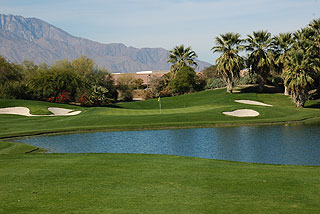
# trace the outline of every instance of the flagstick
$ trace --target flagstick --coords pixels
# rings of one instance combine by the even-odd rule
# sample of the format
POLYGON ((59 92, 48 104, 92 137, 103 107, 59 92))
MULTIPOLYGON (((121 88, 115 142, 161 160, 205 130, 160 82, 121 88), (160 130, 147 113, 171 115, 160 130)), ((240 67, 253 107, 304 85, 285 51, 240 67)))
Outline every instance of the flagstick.
POLYGON ((161 113, 161 101, 159 101, 160 111, 160 115, 161 113))

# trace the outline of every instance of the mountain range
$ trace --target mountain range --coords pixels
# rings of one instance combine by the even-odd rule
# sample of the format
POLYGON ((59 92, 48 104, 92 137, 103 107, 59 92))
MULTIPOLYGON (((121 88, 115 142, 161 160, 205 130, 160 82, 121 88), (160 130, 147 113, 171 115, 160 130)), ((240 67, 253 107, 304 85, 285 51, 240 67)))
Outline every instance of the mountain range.
MULTIPOLYGON (((146 70, 169 70, 170 65, 167 62, 169 51, 162 48, 140 48, 128 47, 121 43, 104 44, 86 39, 74 36, 46 22, 36 18, 25 18, 21 16, 7 15, 0 14, 0 54, 10 61, 20 63, 24 60, 29 60, 33 61, 37 64, 43 63, 52 64, 59 60, 66 59, 71 60, 84 55, 94 60, 98 66, 107 68, 110 72, 131 73, 146 70)), ((209 63, 197 60, 199 67, 197 70, 200 70, 211 65, 209 63)))

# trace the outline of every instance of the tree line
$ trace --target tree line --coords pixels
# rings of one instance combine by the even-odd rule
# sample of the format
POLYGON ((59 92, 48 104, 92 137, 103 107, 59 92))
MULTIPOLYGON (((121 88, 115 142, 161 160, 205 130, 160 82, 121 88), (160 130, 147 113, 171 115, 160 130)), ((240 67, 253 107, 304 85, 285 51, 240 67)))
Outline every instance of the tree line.
MULTIPOLYGON (((234 85, 251 83, 258 84, 258 90, 262 92, 265 84, 271 83, 276 85, 280 83, 284 85, 285 95, 290 95, 298 107, 303 107, 311 90, 319 96, 320 88, 320 19, 312 21, 309 25, 293 33, 281 33, 273 37, 269 31, 255 31, 242 40, 240 34, 231 32, 223 34, 215 38, 211 52, 220 54, 214 65, 197 74, 195 71, 197 54, 189 47, 182 45, 174 47, 170 52, 167 62, 171 64, 170 72, 160 77, 151 77, 150 84, 144 91, 144 98, 148 99, 156 97, 174 96, 206 89, 226 86, 228 93, 232 93, 234 85), (244 77, 240 77, 240 73, 246 68, 247 73, 244 77)), ((62 103, 76 102, 86 106, 101 105, 107 105, 117 101, 119 91, 121 100, 128 101, 132 100, 132 91, 139 88, 143 90, 142 79, 134 79, 128 75, 119 79, 116 86, 113 77, 106 69, 95 66, 94 61, 84 56, 71 61, 61 60, 52 65, 43 64, 37 65, 29 61, 25 61, 21 64, 11 63, 4 58, 0 56, 0 98, 31 99, 62 103)))
POLYGON ((223 34, 215 38, 214 45, 211 50, 215 53, 221 54, 216 60, 216 64, 204 70, 201 75, 196 75, 194 69, 197 65, 196 60, 197 54, 189 47, 177 46, 171 50, 167 62, 171 63, 170 72, 166 75, 153 81, 154 92, 161 96, 171 96, 210 88, 226 86, 228 93, 232 93, 234 85, 238 83, 254 83, 258 84, 258 92, 262 92, 266 83, 270 83, 276 85, 280 83, 284 85, 284 93, 291 96, 297 107, 303 107, 309 96, 311 89, 319 97, 320 91, 320 19, 312 21, 309 25, 293 33, 281 33, 273 37, 270 32, 263 30, 259 31, 255 31, 242 40, 240 34, 231 32, 223 34), (240 78, 240 72, 246 69, 248 74, 244 77, 240 78))
POLYGON ((227 85, 227 91, 232 94, 232 89, 240 72, 244 67, 249 68, 249 75, 258 77, 259 89, 261 91, 268 78, 272 75, 280 75, 282 79, 285 89, 285 94, 291 96, 297 107, 303 107, 308 97, 310 90, 315 89, 319 95, 320 84, 320 19, 312 21, 308 26, 293 33, 282 33, 272 37, 268 31, 256 31, 243 40, 238 33, 227 33, 215 38, 215 45, 211 50, 215 53, 220 53, 220 57, 216 60, 217 70, 227 85), (247 56, 241 56, 239 52, 246 50, 247 56))
POLYGON ((0 98, 11 99, 24 99, 41 100, 50 102, 65 103, 77 102, 78 103, 89 106, 96 105, 105 105, 110 104, 116 101, 118 96, 117 91, 114 85, 114 81, 110 73, 108 73, 106 69, 100 68, 94 65, 94 61, 84 56, 71 61, 65 60, 58 61, 51 66, 46 64, 36 65, 30 61, 24 61, 21 65, 8 62, 5 58, 0 56, 0 98))

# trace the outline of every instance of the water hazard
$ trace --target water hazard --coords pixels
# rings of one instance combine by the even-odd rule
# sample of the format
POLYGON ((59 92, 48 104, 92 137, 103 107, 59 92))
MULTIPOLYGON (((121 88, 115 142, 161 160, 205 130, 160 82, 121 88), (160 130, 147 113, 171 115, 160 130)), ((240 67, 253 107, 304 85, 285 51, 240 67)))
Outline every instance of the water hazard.
POLYGON ((53 136, 45 136, 31 137, 15 140, 39 147, 46 148, 49 153, 135 153, 158 154, 164 154, 226 160, 256 163, 306 165, 320 165, 320 126, 262 126, 260 127, 239 127, 217 128, 182 129, 162 130, 132 131, 110 132, 103 132, 72 134, 53 136))

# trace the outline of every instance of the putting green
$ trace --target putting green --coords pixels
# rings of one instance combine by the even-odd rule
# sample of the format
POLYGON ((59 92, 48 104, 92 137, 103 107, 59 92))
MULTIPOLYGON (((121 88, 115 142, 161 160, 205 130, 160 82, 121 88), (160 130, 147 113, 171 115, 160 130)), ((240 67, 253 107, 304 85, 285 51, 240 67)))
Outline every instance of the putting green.
POLYGON ((160 114, 159 103, 156 99, 144 101, 121 103, 108 107, 84 107, 35 101, 17 100, 0 100, 0 108, 19 106, 29 107, 31 114, 41 114, 45 115, 50 114, 47 107, 53 107, 71 109, 82 112, 81 114, 68 117, 27 117, 15 115, 0 115, 0 138, 27 135, 74 131, 115 130, 171 128, 196 127, 208 127, 218 125, 253 125, 279 123, 295 123, 298 121, 303 121, 311 120, 316 122, 320 120, 319 100, 309 101, 306 105, 307 108, 296 108, 294 104, 289 97, 278 94, 259 94, 255 93, 239 94, 226 94, 224 89, 211 90, 174 97, 161 98, 162 109, 160 114), (227 112, 248 108, 247 104, 238 103, 234 100, 253 100, 273 105, 273 107, 250 105, 250 109, 259 112, 259 116, 255 117, 232 117, 221 114, 227 112))
POLYGON ((104 110, 103 110, 98 114, 105 115, 114 115, 112 116, 121 115, 146 115, 150 115, 169 114, 180 114, 195 113, 208 111, 219 108, 223 108, 223 106, 205 105, 201 106, 196 106, 181 108, 163 109, 162 108, 160 113, 160 108, 158 109, 144 109, 140 110, 134 109, 112 109, 108 108, 104 110))

